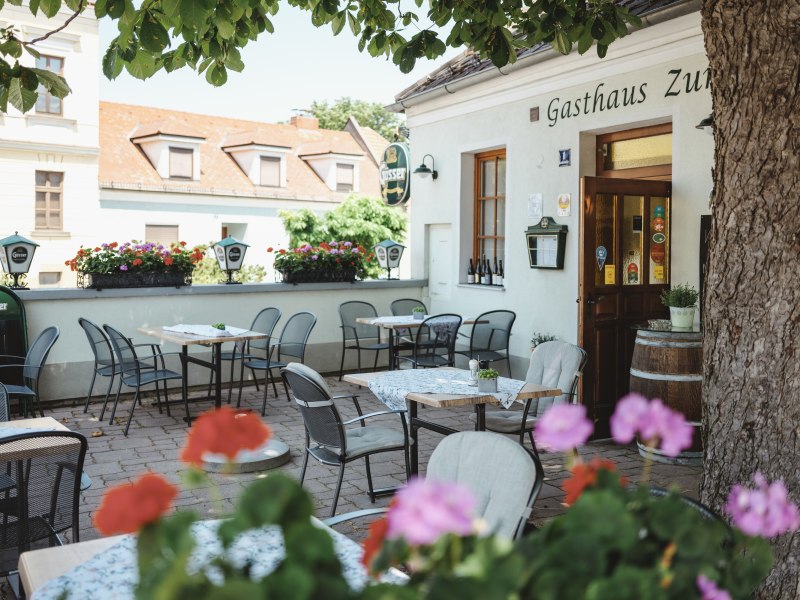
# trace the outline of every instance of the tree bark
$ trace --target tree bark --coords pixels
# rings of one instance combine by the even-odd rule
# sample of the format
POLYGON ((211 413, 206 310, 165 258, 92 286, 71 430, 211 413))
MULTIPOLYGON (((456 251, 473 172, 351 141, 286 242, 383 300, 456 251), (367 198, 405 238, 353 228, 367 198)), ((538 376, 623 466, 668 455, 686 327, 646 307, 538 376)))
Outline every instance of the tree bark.
MULTIPOLYGON (((704 301, 704 422, 705 461, 701 492, 703 502, 720 509, 733 483, 746 482, 759 470, 770 480, 783 479, 794 502, 800 502, 800 91, 800 0, 703 0, 702 23, 712 75, 712 91, 716 149, 712 208, 713 222, 704 301)), ((800 534, 782 536, 774 541, 775 565, 757 597, 771 599, 800 599, 800 534)))

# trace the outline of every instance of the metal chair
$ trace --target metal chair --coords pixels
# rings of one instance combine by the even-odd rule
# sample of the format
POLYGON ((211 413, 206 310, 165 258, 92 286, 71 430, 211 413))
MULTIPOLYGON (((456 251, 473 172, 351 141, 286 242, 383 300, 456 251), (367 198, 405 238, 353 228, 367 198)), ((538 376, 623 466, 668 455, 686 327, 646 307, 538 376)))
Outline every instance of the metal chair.
POLYGON ((34 406, 31 414, 35 415, 37 407, 42 417, 44 416, 39 400, 39 385, 42 372, 49 353, 59 336, 59 328, 54 325, 45 329, 36 339, 30 347, 25 357, 19 357, 7 355, 0 355, 0 358, 19 360, 20 364, 8 364, 0 365, 0 375, 6 369, 22 369, 23 385, 13 385, 6 382, 6 387, 10 397, 19 397, 23 416, 27 416, 28 398, 32 398, 34 406))
MULTIPOLYGON (((539 345, 531 355, 529 367, 525 380, 530 383, 553 386, 566 391, 561 396, 526 400, 524 411, 506 410, 486 411, 486 430, 509 434, 519 434, 519 444, 524 446, 526 431, 528 434, 534 454, 539 455, 533 435, 533 429, 537 418, 553 405, 577 401, 577 391, 579 379, 587 360, 586 352, 578 346, 561 341, 550 341, 539 345)), ((474 420, 476 415, 469 415, 474 420)))
POLYGON ((459 315, 451 314, 441 314, 424 319, 416 334, 410 356, 397 356, 398 364, 402 361, 406 361, 414 368, 433 368, 445 366, 454 366, 455 360, 455 342, 462 319, 459 315))
MULTIPOLYGON (((422 307, 427 315, 428 310, 424 303, 419 300, 411 298, 397 299, 391 303, 390 309, 393 316, 408 316, 413 314, 412 308, 422 307)), ((413 330, 405 328, 398 328, 393 331, 389 329, 389 335, 396 335, 395 348, 395 353, 398 357, 400 351, 412 351, 414 340, 414 334, 413 330)), ((397 368, 396 364, 391 367, 397 368)))
MULTIPOLYGON (((300 312, 291 316, 283 327, 278 343, 269 345, 266 358, 255 358, 243 360, 242 365, 252 370, 265 370, 264 395, 262 407, 262 416, 266 415, 266 409, 268 386, 271 380, 274 392, 277 398, 277 390, 272 372, 273 369, 286 367, 288 363, 281 360, 285 356, 298 358, 300 363, 304 362, 304 357, 308 340, 312 330, 316 323, 316 316, 309 312, 300 312), (277 354, 275 360, 271 357, 277 349, 277 354)), ((284 383, 287 398, 290 402, 288 389, 284 383)))
POLYGON ((9 395, 6 386, 0 383, 0 422, 6 422, 10 420, 9 411, 9 395))
MULTIPOLYGON (((113 424, 114 418, 118 403, 122 384, 136 389, 124 433, 127 437, 136 404, 140 399, 140 390, 143 385, 156 384, 158 393, 158 382, 164 382, 165 404, 169 415, 169 402, 166 382, 170 380, 182 380, 182 374, 166 369, 164 363, 164 356, 177 353, 154 354, 151 358, 161 360, 161 368, 152 368, 143 364, 137 356, 134 346, 129 339, 116 329, 106 324, 104 329, 112 345, 121 376, 111 413, 109 424, 113 424)), ((188 400, 184 395, 183 399, 187 416, 189 413, 188 400)), ((101 411, 100 420, 102 421, 106 409, 107 397, 101 411)), ((157 400, 160 409, 160 391, 157 400)))
POLYGON ((353 349, 357 351, 358 371, 361 372, 361 351, 375 351, 373 370, 376 370, 380 351, 389 349, 389 344, 381 342, 380 327, 372 325, 357 323, 356 318, 374 318, 378 316, 377 310, 372 304, 362 301, 349 301, 340 304, 338 311, 340 316, 342 333, 342 352, 339 375, 339 380, 342 380, 346 350, 353 349), (369 339, 376 339, 376 343, 364 343, 369 339))
MULTIPOLYGON (((465 431, 452 434, 444 438, 433 451, 429 460, 426 477, 436 480, 460 483, 472 491, 477 501, 476 513, 484 519, 492 533, 509 538, 517 538, 522 534, 544 480, 543 466, 537 456, 505 437, 493 433, 465 431)), ((325 524, 332 526, 357 518, 367 517, 387 511, 387 508, 355 511, 326 519, 325 524)))
POLYGON ((507 361, 508 377, 512 377, 509 350, 509 341, 512 328, 517 315, 512 311, 506 310, 495 310, 486 312, 478 316, 470 334, 469 348, 465 350, 456 350, 456 354, 462 355, 470 359, 478 359, 490 362, 496 362, 507 361))
POLYGON ((427 308, 423 302, 419 300, 411 298, 397 299, 390 304, 390 309, 393 316, 405 316, 412 315, 413 308, 422 307, 427 314, 427 308))
POLYGON ((107 337, 101 328, 92 322, 84 318, 78 318, 79 324, 86 335, 93 353, 94 359, 93 374, 89 389, 86 398, 83 412, 87 413, 94 384, 98 375, 109 378, 109 383, 105 396, 104 403, 107 403, 114 380, 120 372, 119 368, 115 360, 113 350, 107 337))
POLYGON ((0 505, 0 573, 5 574, 16 572, 20 554, 31 549, 38 542, 47 541, 47 545, 64 544, 59 534, 72 528, 72 541, 78 542, 80 537, 79 516, 81 475, 87 447, 86 438, 78 433, 66 431, 41 431, 10 436, 0 439, 0 455, 14 458, 5 462, 5 471, 15 484, 13 488, 2 491, 0 505))
POLYGON ((302 364, 291 363, 280 370, 283 380, 300 408, 304 423, 306 435, 305 448, 300 480, 302 486, 310 455, 323 464, 339 467, 339 475, 331 511, 331 518, 335 513, 343 480, 345 464, 363 458, 365 462, 370 500, 374 502, 376 494, 382 492, 373 488, 369 456, 382 452, 403 451, 407 479, 410 471, 407 427, 403 411, 386 410, 364 415, 361 410, 356 397, 352 397, 359 416, 343 422, 326 382, 316 371, 302 364), (403 432, 379 425, 366 425, 366 420, 376 416, 398 414, 403 432), (359 427, 346 428, 353 423, 360 423, 359 427))
MULTIPOLYGON (((227 361, 231 362, 227 401, 230 405, 232 390, 235 361, 239 360, 260 358, 260 356, 250 353, 254 350, 267 353, 273 331, 282 314, 278 308, 271 307, 260 310, 254 319, 250 327, 250 331, 261 333, 271 337, 264 339, 252 340, 245 342, 236 342, 232 351, 221 352, 221 361, 227 361)), ((244 365, 240 363, 239 385, 237 406, 240 404, 243 384, 244 365)), ((211 369, 207 393, 210 397, 214 373, 211 369)), ((256 380, 256 386, 258 391, 258 381, 256 380)))

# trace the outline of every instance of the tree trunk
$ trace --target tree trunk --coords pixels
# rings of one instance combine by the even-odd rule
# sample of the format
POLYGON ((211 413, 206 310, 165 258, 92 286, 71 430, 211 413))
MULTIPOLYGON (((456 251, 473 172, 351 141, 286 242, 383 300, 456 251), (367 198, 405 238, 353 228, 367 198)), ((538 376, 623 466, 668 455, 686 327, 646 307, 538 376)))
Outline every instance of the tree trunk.
MULTIPOLYGON (((800 0, 703 0, 702 23, 712 74, 712 91, 716 149, 712 208, 713 222, 704 301, 704 418, 705 462, 701 491, 703 502, 720 509, 733 483, 749 481, 752 474, 760 470, 769 480, 783 479, 794 502, 800 501, 800 96, 800 0)), ((757 596, 770 600, 800 598, 800 534, 782 536, 774 542, 775 567, 757 596)))

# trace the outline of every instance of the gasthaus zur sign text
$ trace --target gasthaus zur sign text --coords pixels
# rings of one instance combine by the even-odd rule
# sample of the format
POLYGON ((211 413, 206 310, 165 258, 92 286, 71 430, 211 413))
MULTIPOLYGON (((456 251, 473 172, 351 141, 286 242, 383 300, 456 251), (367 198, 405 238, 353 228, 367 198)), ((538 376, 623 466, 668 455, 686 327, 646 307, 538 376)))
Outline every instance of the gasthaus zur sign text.
POLYGON ((397 205, 405 203, 409 199, 410 189, 409 151, 406 143, 396 142, 391 144, 385 149, 379 171, 382 197, 388 205, 397 205))

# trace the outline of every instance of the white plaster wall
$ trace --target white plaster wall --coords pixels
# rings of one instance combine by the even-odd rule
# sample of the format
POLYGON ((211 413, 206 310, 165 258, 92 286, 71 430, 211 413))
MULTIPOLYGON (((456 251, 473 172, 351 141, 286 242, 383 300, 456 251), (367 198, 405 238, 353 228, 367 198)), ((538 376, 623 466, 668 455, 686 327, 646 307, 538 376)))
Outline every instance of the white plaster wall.
POLYGON ((560 57, 407 108, 413 143, 412 165, 428 152, 435 157, 439 180, 415 178, 411 214, 412 277, 427 277, 426 225, 449 222, 460 236, 454 245, 460 254, 453 264, 452 280, 464 282, 472 243, 473 153, 504 146, 507 151, 507 166, 505 291, 459 285, 447 306, 430 306, 433 312, 452 311, 466 316, 502 307, 518 313, 511 344, 517 374, 522 374, 530 352, 529 339, 533 331, 547 332, 574 343, 578 338, 578 274, 581 175, 594 174, 594 139, 596 134, 668 121, 673 122, 672 281, 698 285, 699 216, 708 212, 708 197, 712 185, 713 139, 694 127, 712 111, 709 90, 664 97, 673 79, 667 71, 678 68, 693 73, 707 68, 698 15, 690 15, 636 33, 612 45, 605 61, 588 55, 560 57), (569 227, 564 270, 553 271, 529 268, 524 232, 533 222, 527 214, 528 194, 543 193, 544 214, 569 227), (592 93, 601 81, 605 91, 646 83, 647 101, 635 105, 560 120, 551 128, 546 109, 553 98, 572 99, 592 93), (557 217, 556 197, 563 192, 572 194, 571 217, 557 217), (570 167, 558 167, 558 150, 571 148, 573 161, 570 167), (529 109, 539 106, 540 121, 530 122, 529 109))

